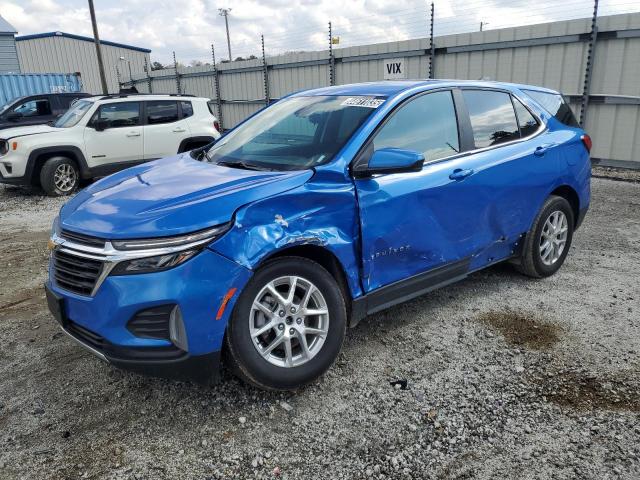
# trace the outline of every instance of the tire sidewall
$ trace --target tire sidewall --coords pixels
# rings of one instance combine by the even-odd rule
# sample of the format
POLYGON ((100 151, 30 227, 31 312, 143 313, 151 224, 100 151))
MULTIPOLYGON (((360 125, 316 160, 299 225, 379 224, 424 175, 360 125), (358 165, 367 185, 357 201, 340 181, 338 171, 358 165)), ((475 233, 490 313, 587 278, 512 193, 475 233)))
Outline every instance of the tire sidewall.
POLYGON ((552 197, 546 204, 540 214, 534 230, 531 244, 532 252, 532 258, 535 269, 542 277, 550 276, 559 270, 566 258, 571 247, 575 224, 573 211, 569 203, 563 197, 552 197), (568 227, 567 238, 564 250, 558 260, 553 265, 546 265, 542 260, 539 245, 542 231, 547 220, 551 214, 556 211, 560 211, 566 215, 568 227))
POLYGON ((262 387, 280 390, 288 390, 297 388, 311 382, 328 370, 338 356, 344 339, 346 327, 346 309, 341 290, 331 275, 319 264, 303 258, 285 257, 268 264, 256 272, 243 291, 236 304, 227 331, 227 340, 234 360, 237 366, 248 379, 262 387), (274 365, 263 358, 252 343, 249 327, 249 317, 253 301, 259 292, 267 283, 276 278, 291 275, 300 276, 310 281, 320 290, 326 301, 329 313, 329 327, 327 336, 321 349, 311 360, 300 366, 287 368, 274 365))
POLYGON ((80 173, 76 164, 73 160, 63 157, 49 159, 43 166, 40 175, 40 182, 41 186, 46 193, 53 196, 65 196, 73 194, 78 189, 80 181, 80 173), (54 178, 55 172, 58 167, 64 164, 68 164, 74 169, 76 178, 75 183, 69 191, 62 191, 55 185, 54 178))

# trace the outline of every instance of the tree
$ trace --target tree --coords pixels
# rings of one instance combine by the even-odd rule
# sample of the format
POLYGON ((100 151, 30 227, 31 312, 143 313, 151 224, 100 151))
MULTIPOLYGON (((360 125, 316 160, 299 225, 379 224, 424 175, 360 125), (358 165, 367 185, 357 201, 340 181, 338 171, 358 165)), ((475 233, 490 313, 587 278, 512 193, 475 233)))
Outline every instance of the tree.
POLYGON ((153 61, 151 65, 151 70, 160 70, 165 68, 160 62, 156 61, 153 61))
POLYGON ((190 66, 193 67, 203 66, 204 64, 202 61, 198 60, 191 60, 189 63, 190 66))

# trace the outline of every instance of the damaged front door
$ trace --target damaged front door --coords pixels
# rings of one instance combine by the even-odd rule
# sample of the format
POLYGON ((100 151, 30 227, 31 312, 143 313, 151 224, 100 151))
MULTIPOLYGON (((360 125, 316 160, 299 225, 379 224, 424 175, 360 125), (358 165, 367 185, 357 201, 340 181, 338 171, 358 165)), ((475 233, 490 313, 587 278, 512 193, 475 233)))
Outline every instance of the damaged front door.
MULTIPOLYGON (((481 227, 485 205, 475 196, 475 192, 465 187, 465 179, 474 174, 465 157, 455 157, 460 151, 459 129, 451 90, 441 90, 412 98, 399 107, 385 122, 370 141, 363 154, 370 157, 374 152, 383 148, 399 148, 422 153, 426 159, 422 171, 375 175, 354 180, 358 194, 362 233, 363 285, 367 292, 401 280, 405 280, 442 266, 445 282, 449 266, 451 276, 467 273, 469 258, 482 240, 481 227)), ((356 162, 369 161, 361 156, 356 162)))

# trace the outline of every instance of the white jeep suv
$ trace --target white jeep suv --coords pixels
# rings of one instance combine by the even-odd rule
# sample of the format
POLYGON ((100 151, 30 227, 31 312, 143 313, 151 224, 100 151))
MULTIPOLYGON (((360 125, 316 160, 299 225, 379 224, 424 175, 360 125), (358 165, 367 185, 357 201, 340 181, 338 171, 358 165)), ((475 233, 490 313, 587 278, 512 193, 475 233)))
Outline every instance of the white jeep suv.
POLYGON ((40 185, 49 195, 68 195, 77 189, 80 180, 103 176, 137 164, 191 150, 212 142, 220 137, 218 122, 210 110, 209 99, 183 95, 125 95, 121 94, 78 99, 71 108, 51 125, 42 125, 11 128, 0 132, 0 183, 19 185, 40 185))

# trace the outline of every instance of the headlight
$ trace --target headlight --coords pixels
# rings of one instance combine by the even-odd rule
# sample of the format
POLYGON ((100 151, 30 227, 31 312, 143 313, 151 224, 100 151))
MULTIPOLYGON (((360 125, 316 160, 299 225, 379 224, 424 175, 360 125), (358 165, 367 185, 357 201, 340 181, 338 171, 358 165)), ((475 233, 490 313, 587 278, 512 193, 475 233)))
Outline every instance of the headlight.
POLYGON ((202 249, 193 249, 169 254, 129 260, 118 263, 111 272, 112 275, 119 275, 136 274, 163 271, 177 266, 183 263, 198 253, 202 249))
POLYGON ((175 247, 202 244, 212 241, 223 233, 227 231, 232 223, 228 223, 211 228, 188 234, 179 236, 144 239, 121 240, 111 241, 113 247, 118 250, 138 250, 175 247))

